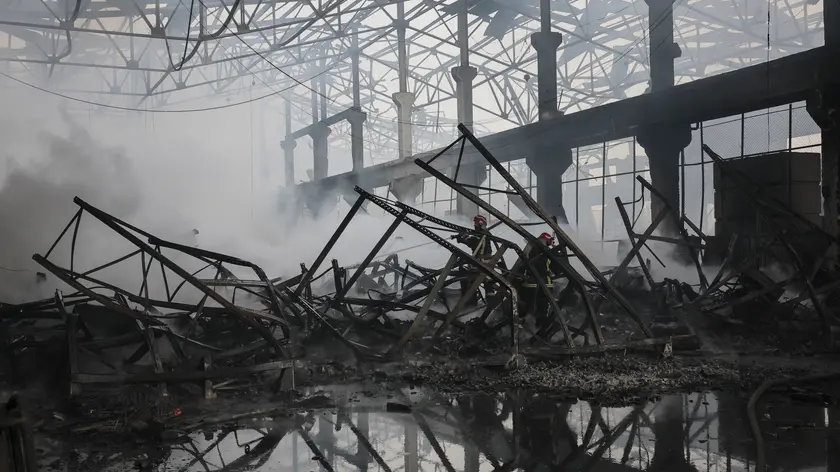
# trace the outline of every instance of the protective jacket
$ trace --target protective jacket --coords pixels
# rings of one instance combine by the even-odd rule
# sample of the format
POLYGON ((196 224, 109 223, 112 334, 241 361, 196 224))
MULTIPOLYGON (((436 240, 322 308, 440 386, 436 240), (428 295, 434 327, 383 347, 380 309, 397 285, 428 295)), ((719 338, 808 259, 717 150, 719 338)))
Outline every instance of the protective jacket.
POLYGON ((536 249, 530 253, 532 254, 536 252, 536 256, 530 257, 531 267, 526 267, 527 273, 523 287, 534 288, 538 286, 535 277, 539 277, 545 282, 547 286, 551 286, 553 270, 551 260, 547 255, 536 249))
POLYGON ((484 261, 491 259, 493 255, 493 250, 491 242, 485 233, 482 235, 467 233, 458 234, 457 241, 466 245, 470 248, 477 259, 484 261))

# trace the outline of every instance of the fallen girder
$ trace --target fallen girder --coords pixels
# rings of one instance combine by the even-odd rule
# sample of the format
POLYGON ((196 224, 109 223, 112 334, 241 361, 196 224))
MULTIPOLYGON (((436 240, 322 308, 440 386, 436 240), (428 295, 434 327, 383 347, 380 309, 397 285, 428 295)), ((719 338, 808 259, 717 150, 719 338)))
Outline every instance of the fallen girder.
POLYGON ((213 379, 228 383, 232 379, 284 373, 296 362, 288 350, 293 344, 291 327, 302 324, 300 317, 282 303, 276 287, 296 281, 271 281, 257 265, 229 256, 161 240, 77 198, 75 202, 80 208, 44 256, 37 254, 32 258, 75 292, 66 295, 59 289, 50 299, 19 305, 4 305, 0 317, 6 324, 7 349, 12 352, 33 345, 54 343, 51 333, 63 332, 70 395, 78 395, 83 385, 143 383, 159 385, 161 395, 166 395, 168 384, 187 382, 200 383, 207 398, 215 396, 213 379), (76 266, 76 255, 82 217, 86 214, 93 217, 137 250, 83 272, 76 266), (135 292, 102 279, 100 274, 115 266, 140 259, 140 288, 135 292), (67 268, 49 258, 72 229, 67 268), (250 268, 259 281, 240 281, 226 266, 250 268), (235 303, 238 290, 249 293, 250 304, 235 303), (215 271, 212 281, 197 278, 206 271, 215 271), (213 286, 222 281, 231 289, 224 293, 213 286), (119 351, 126 348, 134 350, 127 358, 121 358, 119 351), (199 268, 192 270, 185 268, 188 264, 199 268))
MULTIPOLYGON (((635 234, 623 212, 632 248, 618 267, 607 271, 597 266, 466 127, 459 127, 463 135, 449 147, 472 145, 510 186, 506 193, 522 200, 534 217, 521 225, 453 179, 436 171, 426 160, 416 163, 498 221, 490 230, 466 227, 355 187, 358 197, 311 265, 301 264, 301 273, 291 278, 270 278, 260 266, 237 257, 158 238, 77 198, 79 209, 44 256, 34 254, 33 259, 73 291, 57 291, 50 299, 0 307, 7 349, 14 353, 31 346, 55 344, 60 337, 72 396, 84 385, 156 384, 164 396, 171 385, 198 383, 208 399, 219 390, 247 387, 250 380, 279 389, 287 373, 308 359, 307 349, 333 337, 359 360, 377 362, 400 361, 407 348, 416 353, 455 355, 493 355, 505 352, 507 367, 516 367, 529 355, 536 359, 628 349, 671 349, 675 336, 692 337, 693 333, 662 333, 651 329, 658 315, 649 316, 627 297, 624 280, 641 276, 629 274, 628 265, 633 258, 641 262, 640 252, 665 216, 679 216, 667 207, 642 234, 635 234), (325 263, 351 222, 368 203, 393 219, 362 262, 344 266, 335 258, 325 263), (84 214, 92 217, 134 250, 91 269, 78 269, 76 247, 85 240, 79 228, 84 214), (427 267, 383 251, 401 225, 412 228, 449 257, 443 267, 427 267), (140 259, 139 290, 130 289, 102 274, 140 259), (493 250, 483 255, 451 240, 453 235, 482 237, 493 250), (548 248, 530 230, 538 225, 549 228, 561 244, 548 248), (551 281, 536 276, 538 260, 548 260, 556 269, 551 281), (606 338, 605 323, 627 322, 626 335, 606 338), (55 260, 56 246, 70 238, 66 264, 55 260), (502 237, 491 230, 503 224, 514 236, 502 237), (523 298, 523 284, 531 279, 536 287, 523 298), (126 356, 114 353, 126 347, 134 350, 126 356)), ((674 292, 673 283, 655 283, 644 263, 639 265, 651 291, 643 296, 650 301, 674 292)), ((697 254, 689 254, 700 275, 702 290, 711 286, 704 279, 697 254)), ((677 244, 692 248, 686 230, 677 244)), ((642 187, 655 195, 656 189, 640 177, 642 187)), ((668 311, 677 303, 673 301, 653 311, 668 311)))

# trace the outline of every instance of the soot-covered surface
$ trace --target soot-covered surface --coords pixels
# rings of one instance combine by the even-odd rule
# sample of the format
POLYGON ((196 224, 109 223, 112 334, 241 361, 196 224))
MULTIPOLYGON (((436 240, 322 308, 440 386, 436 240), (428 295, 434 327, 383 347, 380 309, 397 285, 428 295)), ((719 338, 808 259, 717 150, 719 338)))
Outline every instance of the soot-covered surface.
MULTIPOLYGON (((308 403, 293 407, 269 404, 235 405, 228 410, 261 409, 264 413, 220 423, 174 422, 152 436, 126 438, 110 434, 40 434, 36 440, 42 468, 47 471, 297 471, 481 471, 499 470, 650 471, 752 471, 756 453, 746 418, 746 396, 722 392, 673 394, 616 408, 525 390, 446 395, 419 388, 397 387, 373 393, 368 388, 344 386, 307 391, 308 403)), ((759 406, 758 415, 767 445, 766 459, 769 470, 840 470, 836 452, 840 442, 840 409, 832 396, 801 389, 784 396, 769 395, 759 406)), ((225 406, 216 409, 224 417, 225 406)))

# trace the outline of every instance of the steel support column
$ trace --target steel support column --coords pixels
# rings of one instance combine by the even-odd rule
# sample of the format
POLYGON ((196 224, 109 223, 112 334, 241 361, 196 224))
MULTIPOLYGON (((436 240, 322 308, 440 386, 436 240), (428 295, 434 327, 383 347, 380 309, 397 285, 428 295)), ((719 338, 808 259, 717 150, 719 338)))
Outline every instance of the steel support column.
POLYGON ((398 67, 399 91, 391 96, 397 108, 398 120, 398 136, 399 158, 409 158, 413 152, 412 122, 413 106, 415 99, 415 94, 408 91, 408 59, 406 33, 408 22, 405 18, 405 7, 403 2, 398 2, 397 7, 397 18, 394 22, 398 37, 398 67))
MULTIPOLYGON (((460 50, 460 65, 450 69, 456 85, 457 109, 458 121, 471 130, 473 129, 473 82, 477 74, 477 69, 469 65, 469 27, 468 16, 469 2, 461 1, 457 17, 458 21, 458 42, 460 50)), ((464 166, 459 170, 458 177, 459 183, 475 186, 480 185, 486 178, 486 166, 482 163, 464 166)), ((459 195, 456 198, 456 207, 459 214, 471 216, 478 214, 478 207, 459 195)))
MULTIPOLYGON (((538 136, 526 160, 529 167, 537 176, 537 203, 564 224, 568 221, 563 205, 562 184, 562 175, 572 162, 572 152, 570 147, 548 145, 538 136)), ((541 31, 531 35, 531 44, 537 53, 538 81, 538 120, 543 121, 562 115, 558 110, 557 51, 562 43, 562 34, 551 30, 551 0, 540 0, 541 31)))
MULTIPOLYGON (((680 154, 691 141, 690 123, 675 123, 642 128, 637 135, 637 141, 645 150, 648 157, 652 183, 668 202, 662 202, 657 198, 651 197, 651 211, 655 216, 666 207, 680 208, 680 193, 679 170, 680 154)), ((674 87, 674 60, 681 55, 681 50, 674 41, 673 0, 645 0, 649 7, 650 92, 655 93, 674 87)), ((679 235, 676 215, 670 215, 662 225, 662 233, 669 235, 679 235)))

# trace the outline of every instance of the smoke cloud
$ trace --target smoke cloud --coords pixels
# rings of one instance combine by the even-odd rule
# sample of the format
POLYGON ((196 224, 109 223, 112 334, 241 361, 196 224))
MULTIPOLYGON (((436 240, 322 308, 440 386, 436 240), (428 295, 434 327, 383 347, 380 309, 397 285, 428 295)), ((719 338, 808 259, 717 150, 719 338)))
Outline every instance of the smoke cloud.
MULTIPOLYGON (((258 112, 236 108, 196 115, 106 114, 94 107, 78 109, 26 89, 3 87, 0 96, 6 105, 0 112, 0 138, 4 143, 0 159, 0 302, 15 303, 51 296, 57 287, 70 292, 49 273, 47 283, 36 284, 36 272, 47 272, 30 258, 35 253, 44 254, 76 211, 75 196, 159 237, 237 256, 262 266, 270 277, 289 277, 300 273, 300 263, 311 264, 350 207, 340 200, 333 212, 316 220, 292 217, 296 207, 287 201, 295 196, 282 190, 282 163, 280 150, 254 144, 252 117, 258 112)), ((390 224, 393 218, 370 204, 370 214, 360 213, 351 223, 325 261, 335 258, 344 266, 361 261, 390 224)), ((80 224, 74 269, 88 270, 136 249, 89 215, 80 224)), ((381 253, 400 251, 400 258, 433 268, 443 265, 449 254, 409 227, 403 224, 381 253)), ((567 226, 567 232, 599 268, 617 265, 616 243, 601 243, 593 235, 579 234, 567 226)), ((143 281, 139 260, 135 259, 101 272, 100 278, 136 293, 143 281)), ((49 258, 60 266, 69 267, 70 233, 49 258)), ((511 230, 498 227, 494 233, 524 246, 525 242, 511 230)), ((182 257, 176 261, 190 271, 201 267, 197 261, 182 257)), ((157 268, 151 272, 153 289, 163 289, 157 268)), ((295 163, 299 174, 308 167, 305 154, 295 163)), ((331 160, 350 159, 331 148, 331 160)), ((548 230, 546 225, 527 228, 535 234, 548 230)), ((588 278, 583 266, 573 259, 572 264, 588 278)), ((233 271, 243 278, 254 278, 252 273, 233 271)), ((458 223, 470 227, 470 220, 454 219, 458 223)), ((515 256, 510 252, 507 263, 513 264, 515 256)), ((276 123, 268 128, 283 129, 276 123)))

